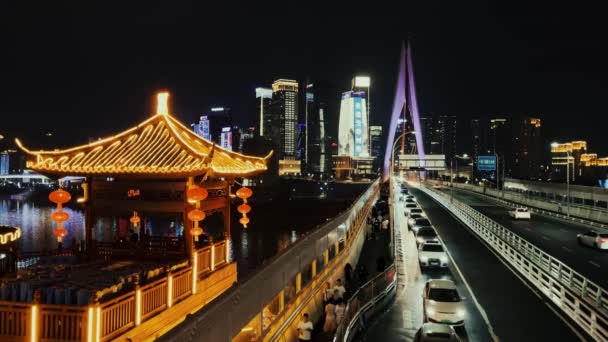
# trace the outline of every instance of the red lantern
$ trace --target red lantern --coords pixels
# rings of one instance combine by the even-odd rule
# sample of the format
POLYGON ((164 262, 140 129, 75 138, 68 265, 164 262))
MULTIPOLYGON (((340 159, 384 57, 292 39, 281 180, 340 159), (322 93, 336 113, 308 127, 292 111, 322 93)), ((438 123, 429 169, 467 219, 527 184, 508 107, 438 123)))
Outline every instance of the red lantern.
POLYGON ((140 223, 141 221, 140 217, 138 216, 136 212, 135 211, 133 215, 130 219, 130 222, 134 225, 136 225, 140 223))
POLYGON ((62 204, 67 202, 70 201, 71 197, 70 193, 61 189, 59 189, 54 191, 49 194, 49 200, 57 204, 62 204))
POLYGON ((68 213, 61 211, 55 211, 57 212, 53 212, 51 217, 53 221, 58 222, 63 222, 68 220, 70 216, 69 215, 68 213))
POLYGON ((203 211, 199 209, 194 209, 190 211, 189 211, 187 215, 189 220, 195 222, 201 221, 205 219, 206 215, 205 215, 204 211, 203 211))
POLYGON ((54 230, 53 234, 57 237, 57 240, 60 244, 62 241, 63 237, 67 235, 68 231, 66 229, 62 228, 58 228, 54 230))
POLYGON ((187 190, 187 197, 188 201, 192 201, 196 202, 197 201, 201 201, 207 198, 208 196, 208 191, 205 189, 198 186, 194 186, 187 190))
POLYGON ((192 228, 190 232, 194 237, 195 241, 198 241, 198 237, 202 234, 203 234, 203 232, 202 228, 198 227, 194 227, 196 228, 192 228))
POLYGON ((237 207, 237 211, 242 214, 246 214, 250 212, 251 211, 251 207, 247 204, 242 204, 237 207))
POLYGON ((244 216, 245 217, 241 217, 239 221, 246 229, 247 227, 247 225, 250 221, 248 217, 244 216))
POLYGON ((253 192, 250 188, 244 187, 243 187, 236 191, 236 196, 244 200, 245 200, 252 196, 253 192))

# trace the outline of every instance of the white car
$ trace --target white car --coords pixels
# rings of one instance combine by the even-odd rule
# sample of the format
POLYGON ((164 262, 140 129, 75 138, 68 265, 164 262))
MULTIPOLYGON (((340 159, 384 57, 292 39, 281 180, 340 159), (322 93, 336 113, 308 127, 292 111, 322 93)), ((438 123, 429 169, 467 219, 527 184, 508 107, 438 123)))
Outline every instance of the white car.
POLYGON ((418 213, 411 213, 408 215, 407 222, 408 229, 411 229, 411 226, 415 224, 416 220, 420 218, 424 218, 426 217, 422 215, 424 214, 418 213))
POLYGON ((529 210, 526 208, 516 208, 515 210, 511 211, 509 211, 510 216, 515 219, 517 220, 520 219, 531 219, 531 215, 529 210))
POLYGON ((417 204, 413 203, 407 203, 403 206, 405 207, 404 210, 405 215, 409 215, 411 209, 416 208, 418 208, 417 204))
POLYGON ((459 295, 456 287, 453 281, 440 279, 433 279, 427 282, 423 290, 423 312, 425 321, 454 325, 464 325, 465 313, 465 307, 462 299, 459 295))
POLYGON ((448 257, 446 252, 444 248, 441 243, 437 242, 425 242, 420 244, 418 251, 418 255, 420 266, 421 268, 426 267, 439 267, 443 268, 448 266, 448 257))
POLYGON ((414 342, 460 342, 461 340, 452 326, 445 324, 440 324, 427 322, 423 324, 416 334, 414 338, 414 342))
POLYGON ((432 188, 436 190, 440 190, 444 187, 440 184, 433 184, 432 188))
POLYGON ((579 244, 585 245, 599 249, 605 250, 608 249, 608 233, 602 233, 592 230, 576 236, 579 244))
POLYGON ((409 224, 409 228, 416 233, 422 228, 425 227, 433 227, 429 219, 425 217, 423 218, 419 218, 414 221, 410 226, 409 224))

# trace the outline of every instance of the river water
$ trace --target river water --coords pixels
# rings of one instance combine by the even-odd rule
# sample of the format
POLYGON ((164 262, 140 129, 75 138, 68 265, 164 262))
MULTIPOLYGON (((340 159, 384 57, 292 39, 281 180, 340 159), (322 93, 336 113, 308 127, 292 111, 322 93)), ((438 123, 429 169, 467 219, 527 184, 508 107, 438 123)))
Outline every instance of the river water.
MULTIPOLYGON (((232 259, 237 261, 240 275, 246 274, 297 240, 300 236, 346 209, 352 202, 366 187, 362 185, 351 185, 328 187, 322 198, 311 196, 305 199, 295 199, 290 197, 278 196, 274 199, 260 203, 252 202, 252 211, 249 216, 251 221, 247 228, 243 228, 238 222, 240 215, 235 210, 236 205, 232 205, 231 232, 232 259)), ((50 218, 55 208, 49 201, 20 201, 0 198, 0 225, 16 226, 21 228, 22 236, 19 242, 20 250, 24 252, 50 250, 57 247, 57 242, 53 234, 54 224, 50 218)), ((84 214, 80 208, 63 207, 70 217, 64 224, 69 234, 64 238, 64 246, 69 247, 76 241, 84 240, 84 214)), ((94 228, 94 236, 98 241, 111 241, 121 227, 129 223, 126 218, 99 218, 94 228)), ((161 226, 163 233, 169 235, 180 235, 183 229, 179 219, 163 218, 151 218, 146 222, 153 235, 158 235, 161 226)), ((309 183, 289 184, 291 192, 298 193, 300 187, 311 188, 309 183)))

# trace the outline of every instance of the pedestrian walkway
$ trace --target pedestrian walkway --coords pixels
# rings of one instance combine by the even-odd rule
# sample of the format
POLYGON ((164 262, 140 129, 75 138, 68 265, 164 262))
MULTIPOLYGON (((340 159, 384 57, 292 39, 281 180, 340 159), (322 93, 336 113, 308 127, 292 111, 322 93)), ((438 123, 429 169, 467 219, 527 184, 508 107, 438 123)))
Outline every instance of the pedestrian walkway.
MULTIPOLYGON (((364 284, 378 274, 384 271, 392 262, 390 254, 389 245, 390 239, 388 230, 382 230, 380 224, 377 229, 371 229, 369 230, 357 263, 357 268, 353 270, 350 282, 346 282, 347 291, 345 295, 345 300, 348 300, 352 294, 358 290, 360 286, 364 284)), ((332 341, 334 336, 334 332, 327 333, 323 332, 323 328, 325 321, 323 316, 315 325, 313 333, 313 341, 318 341, 323 342, 328 341, 332 341)), ((385 216, 389 214, 386 211, 385 216)))

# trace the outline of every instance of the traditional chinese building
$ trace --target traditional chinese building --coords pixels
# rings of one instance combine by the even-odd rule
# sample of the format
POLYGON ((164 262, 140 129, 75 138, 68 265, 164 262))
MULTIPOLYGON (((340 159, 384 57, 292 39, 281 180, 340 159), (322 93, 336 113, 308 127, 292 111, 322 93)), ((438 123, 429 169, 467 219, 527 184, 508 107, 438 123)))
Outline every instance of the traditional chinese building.
MULTIPOLYGON (((160 265, 160 272, 153 270, 138 271, 134 276, 123 277, 120 284, 111 286, 109 296, 99 289, 82 310, 70 309, 74 324, 61 324, 62 316, 55 317, 54 312, 66 306, 56 306, 56 295, 40 299, 39 289, 34 291, 28 324, 8 331, 14 340, 59 340, 64 336, 72 336, 71 341, 103 341, 122 336, 137 340, 176 324, 186 315, 229 288, 236 280, 236 264, 230 260, 230 206, 233 198, 238 197, 245 202, 237 207, 243 216, 240 221, 245 227, 249 221, 247 214, 252 208, 245 203, 252 192, 245 187, 233 192, 233 187, 241 177, 250 177, 264 172, 272 152, 265 157, 248 156, 227 150, 197 135, 169 114, 167 92, 157 96, 157 113, 137 126, 102 140, 61 150, 31 150, 17 140, 17 144, 27 155, 27 167, 49 177, 80 176, 85 177, 82 196, 76 200, 85 210, 85 240, 80 246, 79 263, 106 261, 94 267, 116 267, 108 264, 121 259, 118 267, 124 266, 126 260, 137 261, 136 266, 145 264, 160 265), (117 228, 111 241, 103 241, 94 235, 97 218, 107 216, 128 219, 130 232, 126 233, 117 228), (181 232, 169 232, 165 228, 148 224, 147 219, 154 216, 165 216, 180 222, 183 228, 181 232), (207 222, 219 222, 220 230, 207 231, 207 222), (61 328, 46 326, 55 324, 57 319, 61 328)), ((66 220, 66 212, 52 217, 58 223, 55 232, 59 242, 70 235, 57 221, 66 220)), ((0 328, 0 340, 9 336, 0 328)), ((61 202, 54 201, 55 196, 50 196, 61 212, 61 202)), ((34 287, 44 288, 46 283, 35 283, 34 287)), ((62 304, 69 304, 67 294, 62 304)), ((63 195, 66 201, 70 201, 70 195, 63 195)), ((75 277, 65 276, 73 281, 75 277)))

